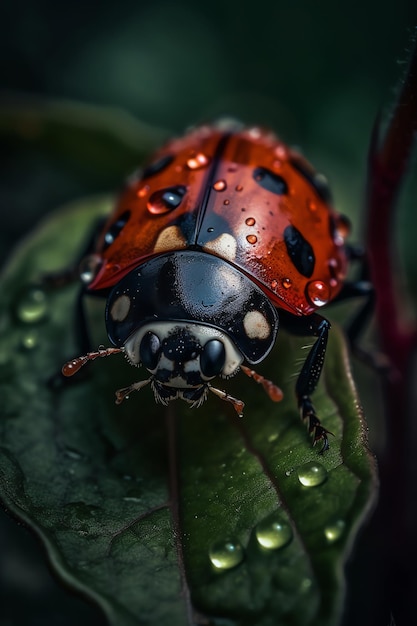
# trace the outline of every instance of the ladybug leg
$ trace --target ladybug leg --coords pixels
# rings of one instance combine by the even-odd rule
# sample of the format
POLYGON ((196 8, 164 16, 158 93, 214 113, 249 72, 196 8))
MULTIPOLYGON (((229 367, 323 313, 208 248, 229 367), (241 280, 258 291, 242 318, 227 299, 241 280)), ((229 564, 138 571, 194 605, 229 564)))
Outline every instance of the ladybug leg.
MULTIPOLYGON (((40 278, 40 285, 46 290, 52 291, 63 288, 75 282, 80 282, 80 267, 81 261, 91 254, 94 249, 97 237, 107 218, 102 217, 95 222, 87 241, 76 260, 67 267, 43 274, 40 278)), ((76 342, 78 346, 79 353, 83 354, 91 352, 92 346, 85 308, 85 297, 87 293, 87 286, 83 283, 78 291, 74 309, 74 319, 76 342)), ((48 381, 49 386, 53 388, 58 388, 67 380, 60 370, 50 377, 48 381)), ((102 297, 102 294, 97 294, 98 297, 102 297)))
POLYGON ((363 362, 382 373, 387 373, 391 370, 391 366, 385 355, 379 352, 370 352, 360 346, 359 341, 360 336, 368 325, 375 308, 375 291, 373 286, 368 280, 359 280, 354 282, 347 281, 338 295, 333 302, 339 302, 359 297, 363 299, 363 303, 353 317, 346 326, 345 331, 351 347, 352 352, 363 362))
POLYGON ((332 302, 338 302, 357 297, 362 297, 365 301, 356 314, 349 323, 346 329, 346 333, 353 347, 359 336, 366 327, 375 308, 375 292, 371 283, 365 280, 359 280, 355 282, 346 282, 338 295, 332 302))
POLYGON ((311 349, 305 361, 296 383, 296 393, 302 421, 307 421, 309 433, 313 436, 313 446, 322 439, 323 445, 320 454, 324 453, 329 447, 327 434, 330 432, 322 426, 311 401, 310 396, 315 390, 317 386, 324 362, 330 324, 325 318, 322 318, 318 315, 314 315, 314 319, 310 320, 309 329, 312 335, 318 337, 311 349))
POLYGON ((322 426, 316 413, 310 397, 316 389, 323 367, 330 327, 330 321, 317 314, 313 314, 307 317, 298 318, 280 311, 280 316, 284 326, 293 334, 318 337, 310 350, 298 377, 295 390, 302 420, 307 423, 308 431, 312 436, 314 445, 319 441, 324 442, 320 454, 325 452, 329 447, 327 434, 333 434, 322 426))
POLYGON ((52 290, 61 288, 80 280, 80 266, 82 261, 93 253, 98 235, 101 231, 107 218, 103 217, 95 221, 87 240, 82 248, 70 265, 54 271, 44 273, 40 278, 41 286, 45 289, 50 289, 52 290))
POLYGON ((345 282, 343 288, 333 302, 339 302, 354 298, 362 298, 363 303, 353 317, 346 326, 345 330, 352 351, 362 362, 384 374, 391 372, 391 367, 385 355, 378 352, 364 350, 359 344, 359 337, 368 325, 375 308, 376 296, 374 287, 369 280, 370 276, 369 264, 365 250, 361 245, 346 244, 346 253, 350 261, 358 264, 358 276, 357 280, 345 282))

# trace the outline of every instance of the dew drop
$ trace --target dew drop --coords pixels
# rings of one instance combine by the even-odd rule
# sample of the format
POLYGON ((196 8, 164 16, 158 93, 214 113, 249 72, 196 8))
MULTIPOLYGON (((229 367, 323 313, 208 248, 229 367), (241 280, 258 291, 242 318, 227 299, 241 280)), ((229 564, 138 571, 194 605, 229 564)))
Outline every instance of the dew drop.
POLYGON ((213 184, 213 188, 217 191, 222 191, 226 190, 227 186, 226 181, 222 179, 220 179, 213 184))
POLYGON ((330 258, 328 262, 329 269, 332 275, 335 276, 337 275, 338 261, 336 258, 330 258))
POLYGON ((331 276, 330 281, 329 280, 330 287, 335 288, 338 284, 340 276, 339 265, 338 260, 335 258, 331 258, 328 262, 329 271, 331 276))
POLYGON ((136 192, 136 195, 140 198, 144 198, 148 193, 150 189, 149 185, 146 185, 142 187, 136 192))
POLYGON ((83 459, 83 454, 73 448, 69 447, 67 447, 64 451, 64 453, 69 459, 73 460, 78 461, 83 459))
POLYGON ((248 217, 245 221, 245 222, 247 226, 254 226, 256 222, 256 220, 252 217, 248 217))
POLYGON ((29 351, 32 350, 37 347, 39 338, 38 337, 37 333, 31 332, 29 332, 22 336, 21 341, 21 345, 24 349, 29 351))
POLYGON ((278 285, 278 281, 274 279, 275 280, 272 280, 271 284, 271 288, 275 290, 276 289, 278 285))
POLYGON ((207 227, 207 232, 210 233, 214 232, 214 228, 213 227, 209 227, 208 229, 207 227))
POLYGON ((317 462, 313 461, 304 464, 298 468, 297 473, 300 483, 306 487, 313 487, 318 486, 325 482, 327 478, 327 471, 324 466, 317 462))
POLYGON ((102 264, 101 256, 95 254, 91 254, 86 256, 81 262, 79 266, 79 275, 81 280, 84 284, 88 284, 92 282, 97 274, 102 264))
POLYGON ((206 155, 202 153, 199 153, 192 157, 187 160, 187 167, 192 170, 197 170, 202 168, 208 165, 209 161, 209 159, 206 155))
POLYGON ((20 321, 28 324, 37 323, 43 320, 47 314, 47 300, 45 292, 41 288, 32 286, 28 288, 24 294, 20 298, 16 307, 16 315, 20 321))
POLYGON ((247 242, 253 245, 257 243, 257 237, 254 235, 248 235, 246 238, 247 242))
POLYGON ((287 289, 291 288, 292 284, 292 283, 291 279, 287 278, 285 278, 282 280, 282 284, 285 289, 287 289))
POLYGON ((227 200, 224 200, 223 204, 227 206, 228 205, 230 204, 230 200, 226 199, 227 200))
POLYGON ((325 527, 324 532, 326 538, 329 543, 332 543, 336 541, 341 537, 344 532, 346 524, 344 520, 339 519, 329 524, 325 527))
POLYGON ((243 186, 241 185, 237 185, 235 188, 235 189, 237 192, 241 192, 243 190, 243 186))
POLYGON ((264 548, 273 550, 284 547, 286 545, 291 541, 293 535, 291 527, 286 521, 284 521, 275 515, 264 520, 257 525, 255 532, 256 538, 259 544, 264 548))
POLYGON ((287 158, 287 151, 284 145, 282 144, 281 144, 277 146, 275 150, 275 154, 278 158, 282 160, 286 160, 287 158))
POLYGON ((225 570, 233 568, 240 564, 244 558, 244 550, 240 543, 236 541, 229 540, 217 542, 209 549, 209 557, 212 564, 218 569, 225 570))
POLYGON ((248 130, 248 135, 253 139, 258 139, 260 138, 262 133, 260 128, 258 127, 253 127, 248 130))
POLYGON ((344 215, 341 214, 337 216, 335 226, 336 224, 336 229, 338 236, 344 239, 348 236, 351 230, 351 224, 349 219, 344 215))
POLYGON ((323 282, 318 280, 314 280, 309 282, 306 287, 306 295, 310 302, 313 306, 320 307, 326 305, 329 300, 330 295, 328 286, 323 282))
POLYGON ((129 489, 123 499, 125 502, 129 502, 138 503, 142 501, 143 494, 141 489, 137 488, 131 488, 133 489, 129 489))
POLYGON ((180 204, 186 192, 186 187, 180 185, 175 187, 167 188, 154 192, 150 197, 147 203, 147 207, 150 213, 155 215, 169 212, 177 208, 180 204))
POLYGON ((300 591, 304 593, 308 592, 311 588, 313 584, 312 580, 309 578, 305 578, 301 581, 300 586, 300 591))

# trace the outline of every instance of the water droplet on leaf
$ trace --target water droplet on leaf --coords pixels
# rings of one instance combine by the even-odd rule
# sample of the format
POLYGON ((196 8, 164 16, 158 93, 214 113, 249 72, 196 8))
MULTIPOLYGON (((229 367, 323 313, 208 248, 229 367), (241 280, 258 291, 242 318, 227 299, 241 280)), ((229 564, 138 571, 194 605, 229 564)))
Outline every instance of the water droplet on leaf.
POLYGON ((226 570, 237 566, 244 560, 244 550, 240 543, 236 541, 229 540, 227 541, 216 542, 209 550, 209 558, 213 565, 218 569, 226 570))
POLYGON ((255 532, 257 541, 263 548, 270 549, 276 549, 281 548, 288 544, 291 540, 293 535, 291 527, 287 522, 281 519, 276 515, 269 517, 258 524, 255 532))
POLYGON ((124 501, 129 502, 137 503, 142 501, 142 498, 143 494, 141 489, 135 487, 129 490, 123 498, 124 501))
POLYGON ((344 520, 338 519, 331 523, 326 526, 324 530, 324 533, 327 540, 330 543, 337 541, 341 537, 344 532, 346 524, 344 520))
POLYGON ((318 486, 325 482, 327 478, 327 471, 324 466, 317 462, 312 461, 304 464, 298 468, 297 472, 298 478, 301 484, 307 487, 313 487, 318 486))
POLYGON ((78 461, 83 459, 83 454, 79 452, 73 448, 69 447, 67 447, 64 451, 66 456, 72 460, 76 460, 78 461))
POLYGON ((33 350, 38 344, 38 334, 34 332, 28 332, 22 336, 21 339, 21 346, 26 350, 33 350))
POLYGON ((45 292, 41 288, 32 286, 28 288, 24 294, 20 298, 16 307, 16 315, 20 321, 28 324, 37 323, 43 320, 47 314, 47 300, 45 292))

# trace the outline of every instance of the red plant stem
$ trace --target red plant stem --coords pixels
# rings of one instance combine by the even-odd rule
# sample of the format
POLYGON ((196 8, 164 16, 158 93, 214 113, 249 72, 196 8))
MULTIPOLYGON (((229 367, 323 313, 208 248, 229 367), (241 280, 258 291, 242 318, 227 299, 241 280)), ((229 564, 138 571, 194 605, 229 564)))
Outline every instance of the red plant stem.
POLYGON ((393 244, 394 218, 398 204, 397 200, 406 174, 417 133, 417 47, 415 43, 406 76, 384 135, 380 139, 378 126, 374 133, 369 160, 367 199, 367 222, 366 245, 369 257, 371 276, 376 292, 376 319, 383 350, 387 356, 393 368, 393 374, 384 381, 384 387, 387 424, 387 450, 380 460, 381 489, 379 509, 375 520, 376 536, 380 533, 391 539, 376 547, 385 554, 384 599, 387 610, 391 611, 397 623, 408 623, 414 603, 414 591, 409 581, 413 580, 413 553, 417 551, 417 544, 414 526, 417 509, 412 505, 414 489, 410 460, 412 436, 411 420, 416 418, 415 408, 410 400, 410 366, 413 354, 417 347, 417 322, 407 320, 404 314, 404 296, 399 292, 402 282, 395 262, 398 257, 393 244))
POLYGON ((384 137, 378 146, 377 132, 375 131, 370 151, 368 185, 367 248, 369 256, 373 283, 377 292, 376 314, 383 347, 392 364, 403 379, 411 353, 416 344, 417 332, 415 325, 408 324, 403 313, 404 304, 398 291, 398 269, 392 265, 394 259, 398 258, 393 249, 392 239, 394 215, 397 205, 397 201, 409 162, 417 131, 417 47, 415 44, 413 53, 405 80, 384 137))

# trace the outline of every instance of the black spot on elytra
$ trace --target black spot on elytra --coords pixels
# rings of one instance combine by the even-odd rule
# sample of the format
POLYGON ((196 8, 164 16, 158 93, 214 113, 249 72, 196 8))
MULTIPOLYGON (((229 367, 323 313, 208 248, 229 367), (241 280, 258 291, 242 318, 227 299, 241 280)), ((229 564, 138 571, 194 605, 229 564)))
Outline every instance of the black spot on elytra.
POLYGON ((304 276, 310 278, 314 270, 315 258, 313 250, 311 245, 303 236, 299 230, 292 225, 288 225, 284 231, 284 239, 289 257, 298 271, 304 276))
POLYGON ((253 177, 256 182, 263 188, 275 194, 280 195, 284 195, 288 193, 288 187, 286 181, 280 176, 271 171, 266 168, 261 167, 257 167, 253 173, 253 177))
POLYGON ((174 159, 174 155, 168 154, 164 156, 153 162, 144 168, 142 175, 142 179, 148 178, 155 175, 159 173, 165 169, 171 164, 174 159))
POLYGON ((126 210, 123 214, 119 216, 115 222, 108 228, 104 236, 104 241, 103 250, 107 249, 115 240, 119 235, 122 230, 130 218, 131 212, 130 210, 126 210))

